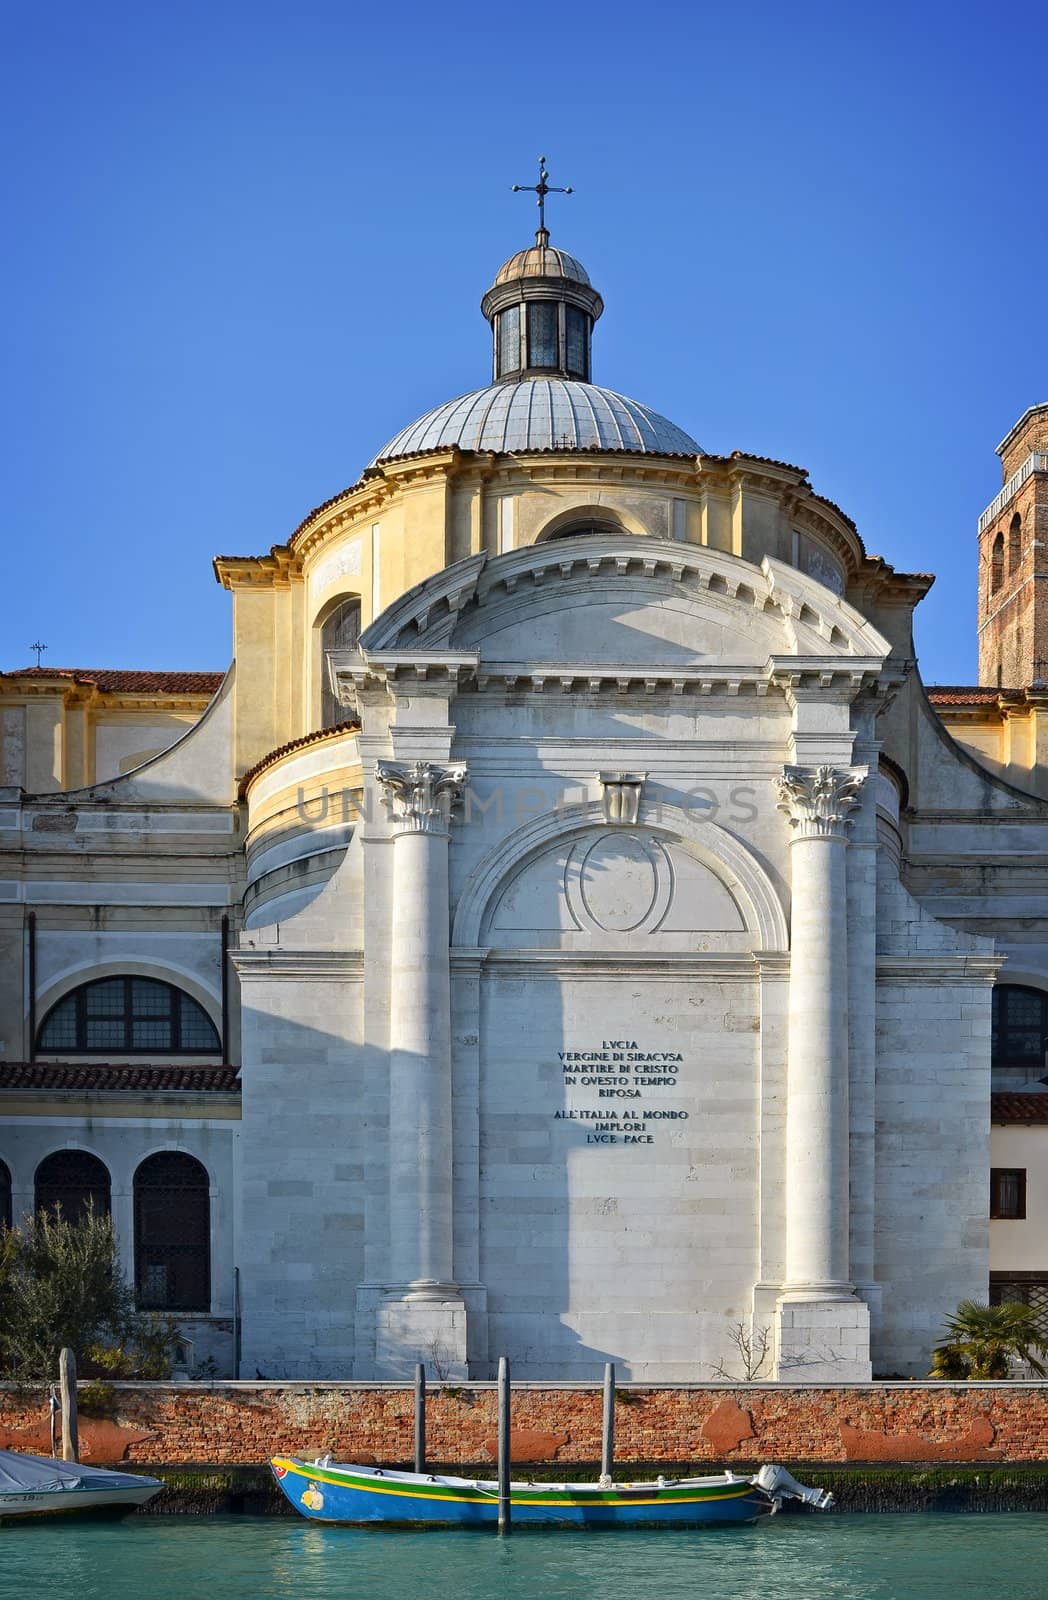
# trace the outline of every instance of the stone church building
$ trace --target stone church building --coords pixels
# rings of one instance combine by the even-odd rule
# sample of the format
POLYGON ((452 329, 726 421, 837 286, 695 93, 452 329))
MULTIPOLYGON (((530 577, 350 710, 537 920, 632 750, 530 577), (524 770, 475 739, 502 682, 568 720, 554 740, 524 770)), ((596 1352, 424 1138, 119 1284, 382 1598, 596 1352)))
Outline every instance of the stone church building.
POLYGON ((493 336, 492 383, 427 413, 383 445, 358 478, 266 553, 218 556, 214 571, 233 597, 233 661, 225 675, 32 668, 0 676, 0 1217, 54 1204, 111 1210, 140 1304, 179 1316, 185 1371, 322 1378, 403 1376, 419 1358, 446 1374, 486 1377, 504 1353, 518 1378, 594 1378, 607 1358, 634 1380, 700 1380, 734 1359, 733 1327, 768 1330, 777 1378, 839 1381, 924 1373, 943 1319, 963 1297, 1048 1294, 1041 1145, 1048 1010, 1048 628, 1048 405, 1029 410, 1001 446, 1006 484, 980 524, 980 687, 926 691, 913 656, 912 612, 933 581, 868 554, 854 523, 793 465, 738 451, 715 456, 658 412, 591 381, 591 341, 604 304, 586 271, 542 230, 498 271, 481 304, 493 336))

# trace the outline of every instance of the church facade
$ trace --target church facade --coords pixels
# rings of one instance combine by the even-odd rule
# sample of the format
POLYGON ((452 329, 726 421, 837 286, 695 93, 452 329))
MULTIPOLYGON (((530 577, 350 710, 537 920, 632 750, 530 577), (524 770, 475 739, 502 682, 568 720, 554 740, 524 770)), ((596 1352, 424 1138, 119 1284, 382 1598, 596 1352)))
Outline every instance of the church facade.
POLYGON ((695 1380, 732 1367, 739 1328, 769 1344, 768 1377, 831 1382, 925 1373, 943 1319, 962 1298, 987 1299, 997 1249, 1014 1285, 1048 1279, 1041 1225, 1004 1237, 1018 1183, 991 1155, 991 1089, 1003 1121, 1039 1121, 1048 1015, 1048 811, 1035 737, 1003 753, 996 731, 1014 705, 1034 728, 1041 694, 1031 652, 996 614, 1040 558, 1034 528, 1048 498, 1047 407, 1035 407, 1007 440, 1006 484, 1032 504, 1011 568, 992 543, 1012 504, 997 505, 980 579, 986 686, 926 692, 914 659, 911 614, 932 581, 867 554, 855 525, 792 465, 738 452, 716 457, 656 411, 591 382, 591 345, 603 302, 584 270, 544 231, 502 267, 481 304, 493 335, 493 383, 431 411, 387 443, 353 486, 311 512, 282 546, 214 562, 233 599, 233 664, 223 677, 30 669, 0 677, 0 1199, 13 1219, 45 1204, 110 1208, 140 1303, 180 1317, 185 1371, 310 1378, 403 1378, 420 1359, 442 1375, 487 1377, 503 1353, 519 1378, 593 1378, 608 1358, 634 1380, 695 1380))

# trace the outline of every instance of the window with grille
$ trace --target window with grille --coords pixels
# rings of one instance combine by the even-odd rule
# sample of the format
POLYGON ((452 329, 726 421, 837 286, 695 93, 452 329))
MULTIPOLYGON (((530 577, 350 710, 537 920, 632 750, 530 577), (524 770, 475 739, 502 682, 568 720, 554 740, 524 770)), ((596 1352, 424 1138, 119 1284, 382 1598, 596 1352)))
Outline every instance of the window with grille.
POLYGON ((1048 1341, 1048 1272, 1019 1272, 990 1273, 989 1296, 989 1305, 1016 1304, 1026 1305, 1034 1311, 1041 1335, 1048 1341))
POLYGON ((992 1002, 991 1062, 994 1067, 1044 1068, 1048 1043, 1048 993, 1023 986, 1001 984, 994 988, 992 1002))
POLYGON ((504 310, 499 317, 499 377, 519 371, 522 366, 520 344, 520 306, 512 305, 504 310))
POLYGON ((550 302, 531 302, 527 308, 528 368, 558 368, 558 306, 550 302))
POLYGON ((210 1308, 210 1206, 208 1173, 200 1162, 185 1153, 169 1151, 156 1154, 142 1162, 134 1177, 135 1252, 136 1301, 140 1309, 207 1312, 210 1308))
POLYGON ((12 1223, 12 1182, 10 1170, 4 1162, 0 1160, 0 1226, 10 1227, 12 1223))
POLYGON ((992 1168, 991 1176, 990 1218, 995 1219, 1024 1219, 1026 1215, 1026 1169, 992 1168))
POLYGON ((35 1177, 35 1211, 59 1211, 64 1221, 77 1223, 91 1210, 96 1215, 109 1215, 111 1208, 111 1182, 108 1170, 101 1160, 88 1152, 76 1148, 53 1153, 38 1165, 35 1177))
POLYGON ((361 603, 358 597, 340 602, 329 614, 323 624, 321 632, 322 667, 322 728, 334 727, 347 718, 346 710, 331 689, 328 676, 328 653, 337 650, 348 650, 357 648, 361 629, 361 603))
POLYGON ((570 377, 587 380, 589 373, 589 319, 583 311, 576 307, 568 305, 565 314, 565 367, 570 377))
POLYGON ((127 976, 95 980, 74 990, 55 1005, 46 1016, 38 1033, 37 1049, 45 1052, 139 1054, 217 1054, 222 1050, 218 1034, 208 1015, 193 998, 168 983, 150 979, 127 976))

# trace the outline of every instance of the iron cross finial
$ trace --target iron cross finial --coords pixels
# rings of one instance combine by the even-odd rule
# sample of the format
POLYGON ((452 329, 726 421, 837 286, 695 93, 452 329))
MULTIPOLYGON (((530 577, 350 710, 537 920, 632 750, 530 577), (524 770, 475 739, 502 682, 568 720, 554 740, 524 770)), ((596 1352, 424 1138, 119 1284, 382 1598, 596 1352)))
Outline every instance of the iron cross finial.
POLYGON ((544 214, 545 196, 550 193, 572 194, 573 190, 571 186, 561 188, 548 185, 549 174, 546 165, 546 156, 539 156, 539 180, 537 185, 530 186, 512 185, 512 192, 535 192, 538 198, 537 203, 539 210, 539 232, 546 232, 544 214))
POLYGON ((41 654, 48 648, 46 644, 38 641, 29 647, 36 652, 37 658, 37 668, 41 663, 41 654))

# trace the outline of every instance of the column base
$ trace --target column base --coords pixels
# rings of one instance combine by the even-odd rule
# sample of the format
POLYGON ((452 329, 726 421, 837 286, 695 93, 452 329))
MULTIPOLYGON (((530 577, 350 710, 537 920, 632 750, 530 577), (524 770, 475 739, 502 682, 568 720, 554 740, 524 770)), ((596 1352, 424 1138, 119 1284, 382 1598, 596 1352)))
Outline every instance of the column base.
POLYGON ((412 1284, 388 1290, 375 1305, 375 1375, 382 1378, 410 1378, 417 1363, 423 1362, 432 1381, 459 1380, 468 1378, 467 1335, 467 1309, 457 1286, 412 1284))
POLYGON ((776 1381, 823 1383, 870 1382, 872 1375, 870 1344, 870 1318, 868 1306, 844 1290, 821 1296, 811 1289, 785 1290, 776 1305, 774 1343, 774 1375, 776 1381))

